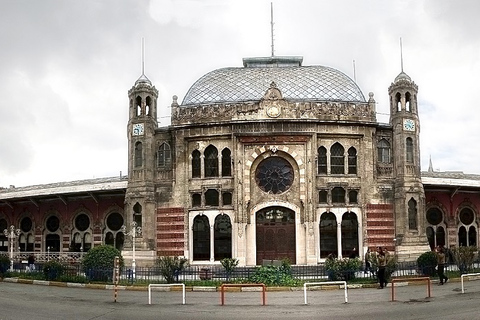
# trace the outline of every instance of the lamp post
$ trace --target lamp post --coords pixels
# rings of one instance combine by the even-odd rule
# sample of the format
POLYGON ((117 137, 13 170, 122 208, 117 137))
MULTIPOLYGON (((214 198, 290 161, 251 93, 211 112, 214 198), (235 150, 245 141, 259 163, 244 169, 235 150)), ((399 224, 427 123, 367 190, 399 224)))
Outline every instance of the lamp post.
POLYGON ((139 235, 141 234, 142 229, 140 226, 139 227, 135 221, 132 221, 130 227, 131 225, 131 229, 127 232, 127 228, 124 224, 121 228, 121 231, 127 236, 131 236, 132 238, 132 274, 134 280, 135 278, 136 274, 136 270, 135 249, 135 238, 139 235))
POLYGON ((21 230, 19 229, 15 229, 15 228, 12 224, 9 229, 4 229, 4 235, 9 239, 10 249, 10 271, 13 272, 13 257, 14 243, 14 239, 18 237, 20 234, 21 230))

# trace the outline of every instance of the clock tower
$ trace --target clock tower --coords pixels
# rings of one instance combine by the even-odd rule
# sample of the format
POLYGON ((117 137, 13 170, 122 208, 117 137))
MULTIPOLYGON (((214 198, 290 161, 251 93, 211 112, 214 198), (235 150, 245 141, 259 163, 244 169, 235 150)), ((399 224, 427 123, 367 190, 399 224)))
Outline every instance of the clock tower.
POLYGON ((390 100, 390 124, 393 130, 392 145, 394 160, 394 189, 395 195, 394 204, 396 251, 402 260, 411 256, 417 256, 429 249, 425 232, 425 195, 421 178, 419 137, 420 127, 417 99, 418 87, 406 73, 402 71, 388 89, 390 100))
POLYGON ((128 260, 133 257, 132 245, 135 240, 137 260, 153 260, 155 256, 155 212, 156 208, 154 178, 155 153, 154 142, 155 131, 158 127, 157 118, 157 105, 158 91, 143 73, 128 92, 129 102, 129 119, 127 127, 128 147, 128 183, 125 198, 125 205, 124 224, 129 232, 133 229, 132 222, 141 227, 141 233, 137 233, 135 237, 126 235, 123 255, 128 260))

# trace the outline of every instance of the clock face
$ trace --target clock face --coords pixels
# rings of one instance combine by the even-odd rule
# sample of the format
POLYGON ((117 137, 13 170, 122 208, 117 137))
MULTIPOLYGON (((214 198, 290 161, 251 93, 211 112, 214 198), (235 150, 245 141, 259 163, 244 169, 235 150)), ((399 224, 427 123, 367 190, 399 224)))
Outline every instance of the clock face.
POLYGON ((134 124, 133 127, 133 135, 136 136, 143 135, 144 133, 144 125, 142 124, 134 124))
POLYGON ((281 112, 279 107, 275 105, 271 106, 267 109, 267 115, 270 117, 274 117, 272 118, 279 117, 281 113, 281 112))
POLYGON ((415 131, 415 122, 413 120, 409 119, 405 119, 403 123, 403 127, 405 131, 415 131))

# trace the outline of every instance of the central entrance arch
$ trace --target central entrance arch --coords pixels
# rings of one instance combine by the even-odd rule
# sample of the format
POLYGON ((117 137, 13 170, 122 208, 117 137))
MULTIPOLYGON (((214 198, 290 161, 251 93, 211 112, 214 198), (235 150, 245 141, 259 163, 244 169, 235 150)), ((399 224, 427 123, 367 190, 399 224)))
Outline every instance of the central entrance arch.
POLYGON ((256 258, 257 264, 261 264, 263 260, 281 260, 287 258, 291 264, 296 264, 296 247, 295 224, 295 213, 293 210, 283 207, 274 206, 265 208, 260 210, 256 213, 256 245, 257 251, 256 258))

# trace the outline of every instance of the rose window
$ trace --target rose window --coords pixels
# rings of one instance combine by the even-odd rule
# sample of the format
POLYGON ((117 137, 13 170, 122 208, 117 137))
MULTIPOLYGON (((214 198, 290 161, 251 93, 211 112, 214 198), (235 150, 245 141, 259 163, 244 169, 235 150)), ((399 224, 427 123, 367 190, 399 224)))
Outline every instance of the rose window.
POLYGON ((293 169, 289 162, 283 158, 277 157, 269 157, 261 162, 258 167, 256 171, 256 182, 260 189, 266 192, 270 192, 274 194, 282 193, 290 188, 293 182, 294 176, 293 169))

